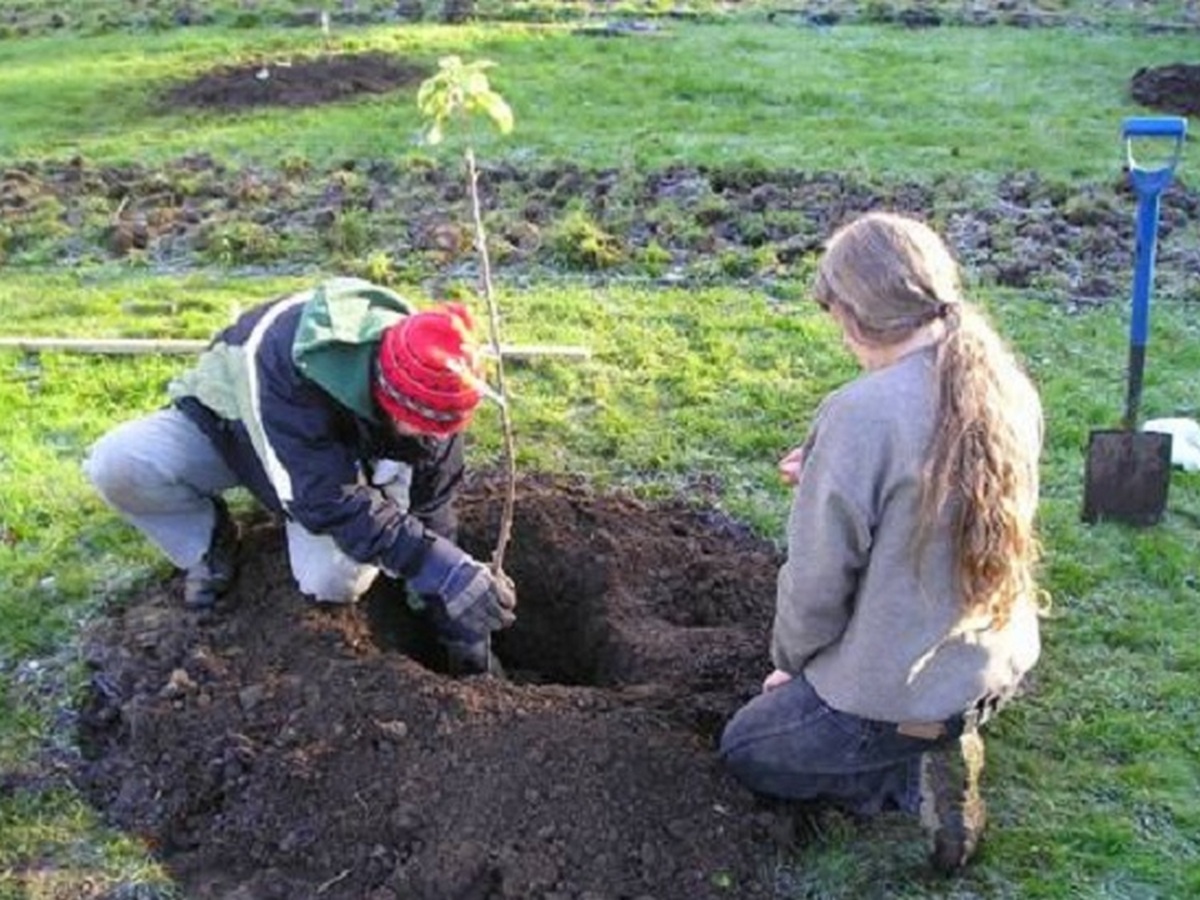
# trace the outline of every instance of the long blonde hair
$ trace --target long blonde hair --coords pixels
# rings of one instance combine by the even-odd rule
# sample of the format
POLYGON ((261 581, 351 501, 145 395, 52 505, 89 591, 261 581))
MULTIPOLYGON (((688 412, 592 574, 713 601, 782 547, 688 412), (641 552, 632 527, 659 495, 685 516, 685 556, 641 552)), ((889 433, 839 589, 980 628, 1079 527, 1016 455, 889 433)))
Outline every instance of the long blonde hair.
POLYGON ((963 302, 958 266, 943 241, 926 224, 894 214, 874 212, 860 217, 834 234, 818 267, 815 295, 822 307, 836 307, 857 341, 882 346, 899 343, 938 318, 946 325, 936 347, 937 423, 922 476, 919 522, 914 538, 914 552, 922 554, 934 529, 948 517, 956 551, 960 587, 967 610, 989 613, 996 627, 1004 626, 1016 601, 1034 596, 1034 570, 1040 553, 1035 528, 1041 424, 1038 396, 1016 359, 980 311, 963 302))

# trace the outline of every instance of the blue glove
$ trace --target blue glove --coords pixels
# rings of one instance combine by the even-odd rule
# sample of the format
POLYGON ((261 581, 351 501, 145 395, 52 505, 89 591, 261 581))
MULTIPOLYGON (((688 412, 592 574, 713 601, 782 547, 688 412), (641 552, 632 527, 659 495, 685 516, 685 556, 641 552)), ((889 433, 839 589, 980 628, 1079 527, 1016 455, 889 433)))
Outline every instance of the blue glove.
POLYGON ((495 630, 511 625, 515 620, 516 595, 511 581, 505 576, 497 577, 484 565, 444 538, 437 537, 431 543, 416 573, 405 580, 414 591, 440 605, 435 616, 442 631, 453 631, 456 638, 478 639, 495 630))
POLYGON ((515 620, 516 595, 513 587, 506 577, 496 577, 488 567, 467 556, 452 570, 437 593, 444 599, 446 616, 458 626, 473 634, 485 634, 511 625, 515 620))

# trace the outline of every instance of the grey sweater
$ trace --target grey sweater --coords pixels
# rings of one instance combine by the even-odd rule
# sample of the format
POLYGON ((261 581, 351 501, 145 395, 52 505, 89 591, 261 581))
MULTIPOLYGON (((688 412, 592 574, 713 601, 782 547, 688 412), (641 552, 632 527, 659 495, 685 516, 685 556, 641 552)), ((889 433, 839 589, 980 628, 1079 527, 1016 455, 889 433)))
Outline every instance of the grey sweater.
MULTIPOLYGON (((984 694, 1010 690, 1036 662, 1040 651, 1037 614, 1034 597, 1017 604, 1003 629, 993 628, 989 618, 969 622, 964 616, 948 529, 934 534, 918 566, 911 547, 918 514, 920 476, 935 426, 936 395, 932 347, 858 378, 824 399, 808 437, 787 528, 787 561, 780 570, 771 654, 776 667, 794 674, 802 671, 821 698, 837 710, 880 721, 939 721, 966 709, 984 694)), ((1041 406, 1031 385, 1015 386, 1028 414, 1028 436, 1035 460, 1041 437, 1041 406)), ((1027 503, 1036 505, 1036 480, 1027 503)))

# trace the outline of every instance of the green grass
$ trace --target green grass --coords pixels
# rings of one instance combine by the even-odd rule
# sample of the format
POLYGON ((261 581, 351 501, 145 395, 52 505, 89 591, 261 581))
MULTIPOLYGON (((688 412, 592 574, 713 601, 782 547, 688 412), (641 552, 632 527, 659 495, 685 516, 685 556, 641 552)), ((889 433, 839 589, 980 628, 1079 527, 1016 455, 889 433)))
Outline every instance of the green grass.
MULTIPOLYGON (((607 40, 576 36, 569 27, 522 25, 376 27, 340 32, 337 46, 346 51, 381 49, 434 66, 441 55, 487 56, 499 63, 492 80, 517 112, 517 131, 510 139, 480 133, 476 141, 481 157, 521 161, 569 159, 584 164, 654 166, 682 159, 698 164, 738 162, 923 180, 935 174, 982 175, 1032 167, 1056 179, 1095 179, 1114 172, 1117 123, 1122 116, 1140 112, 1128 98, 1128 80, 1138 68, 1187 58, 1193 37, 1086 31, 946 28, 915 33, 883 27, 796 28, 755 22, 671 23, 649 36, 607 40)), ((143 36, 49 37, 0 43, 0 161, 82 155, 93 162, 161 161, 198 151, 260 164, 298 155, 322 165, 350 158, 399 158, 424 151, 413 89, 378 98, 302 111, 251 111, 235 115, 162 110, 158 98, 168 86, 213 67, 234 64, 275 64, 322 51, 316 30, 251 30, 227 28, 179 30, 143 36)))
MULTIPOLYGON (((1174 473, 1168 517, 1152 530, 1079 522, 1087 433, 1117 424, 1123 406, 1126 324, 1121 306, 1074 315, 1030 293, 996 292, 982 298, 1028 363, 1042 391, 1048 423, 1041 522, 1046 555, 1042 582, 1053 602, 1031 691, 995 722, 989 766, 993 827, 981 862, 960 879, 935 883, 916 876, 911 826, 886 819, 862 828, 833 817, 799 857, 780 859, 781 897, 1173 898, 1200 895, 1200 711, 1194 687, 1200 666, 1200 473, 1174 473)), ((675 162, 830 169, 882 179, 954 177, 986 180, 1020 167, 1071 182, 1115 177, 1117 121, 1132 112, 1125 86, 1135 68, 1188 58, 1194 39, 1111 31, 837 28, 821 31, 741 19, 715 24, 667 23, 659 36, 609 40, 572 37, 566 29, 523 25, 375 27, 337 33, 345 48, 384 48, 432 62, 448 51, 498 60, 493 82, 517 111, 517 131, 509 140, 480 136, 479 156, 525 162, 565 158, 584 165, 646 167, 675 162)), ((595 354, 587 363, 545 359, 509 369, 521 469, 572 472, 661 496, 715 475, 725 507, 769 536, 778 537, 789 499, 775 476, 775 459, 800 440, 819 397, 855 372, 830 323, 803 301, 785 303, 732 281, 690 291, 639 284, 536 280, 500 287, 507 341, 585 345, 595 354)), ((114 424, 162 403, 164 385, 188 360, 177 357, 104 357, 2 351, 0 363, 0 898, 96 895, 120 885, 162 896, 171 888, 138 836, 112 832, 44 763, 43 750, 70 739, 61 722, 83 675, 75 640, 82 620, 167 567, 85 484, 78 465, 90 442, 114 424)), ((175 79, 227 62, 279 59, 320 46, 310 31, 222 27, 0 40, 0 159, 5 163, 82 154, 95 162, 157 162, 196 150, 269 165, 289 156, 323 162, 425 153, 409 94, 304 112, 265 111, 229 116, 155 113, 154 93, 175 79)), ((298 277, 235 277, 221 271, 158 276, 113 263, 57 272, 50 262, 0 278, 1 334, 203 338, 250 304, 302 282, 298 277)), ((1194 303, 1158 303, 1154 311, 1143 414, 1199 416, 1200 328, 1194 303)), ((496 461, 498 417, 485 408, 469 438, 472 465, 496 461)), ((1197 164, 1188 146, 1182 177, 1197 164)))
MULTIPOLYGON (((998 322, 1028 360, 1043 393, 1050 424, 1042 518, 1047 554, 1043 584, 1054 600, 1033 692, 1000 718, 993 732, 990 798, 996 823, 984 861, 954 887, 959 896, 1082 897, 1187 896, 1197 882, 1199 707, 1192 690, 1199 663, 1195 609, 1200 600, 1194 561, 1200 557, 1200 475, 1175 474, 1170 512, 1162 525, 1146 531, 1079 523, 1085 438, 1089 429, 1114 424, 1122 404, 1124 324, 1118 311, 1073 316, 1028 297, 1012 294, 986 298, 998 322)), ((586 344, 595 354, 587 363, 544 360, 510 370, 522 468, 584 473, 600 484, 619 481, 652 495, 670 493, 700 476, 719 476, 725 506, 769 535, 778 535, 788 499, 774 477, 774 460, 799 440, 819 396, 854 372, 832 327, 809 303, 780 308, 763 296, 720 287, 698 293, 630 287, 598 288, 568 283, 503 294, 508 340, 586 344)), ((102 600, 166 569, 91 493, 77 469, 88 442, 115 423, 160 404, 162 386, 187 359, 44 355, 36 361, 0 354, 0 399, 11 421, 0 443, 0 481, 6 539, 0 553, 0 671, 16 673, 21 660, 54 658, 79 621, 102 600)), ((214 275, 180 280, 117 275, 108 277, 22 276, 0 286, 8 332, 50 333, 202 336, 224 322, 239 299, 269 295, 293 283, 282 279, 231 282, 214 275), (173 297, 183 320, 154 311, 173 297), (47 316, 47 303, 72 315, 47 316), (149 311, 133 321, 130 306, 149 311)), ((912 834, 885 820, 866 828, 833 828, 786 870, 796 896, 838 897, 951 896, 911 874, 912 834)), ((1171 414, 1195 401, 1178 373, 1200 371, 1200 329, 1186 304, 1162 305, 1156 312, 1146 410, 1171 414)), ((11 683, 0 725, 0 761, 17 767, 49 733, 26 689, 11 683)), ((46 829, 64 843, 76 828, 90 829, 85 812, 52 793, 44 810, 27 797, 7 813, 26 830, 46 829)), ((498 445, 496 416, 486 410, 471 435, 472 464, 494 462, 498 445)))

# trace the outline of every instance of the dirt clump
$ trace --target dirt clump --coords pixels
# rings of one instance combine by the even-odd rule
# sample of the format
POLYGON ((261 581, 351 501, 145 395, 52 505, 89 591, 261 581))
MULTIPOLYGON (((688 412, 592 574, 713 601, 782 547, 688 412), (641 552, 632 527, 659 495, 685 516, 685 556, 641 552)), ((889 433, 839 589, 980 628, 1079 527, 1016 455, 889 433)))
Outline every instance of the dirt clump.
MULTIPOLYGON (((510 678, 443 676, 435 642, 403 601, 396 582, 378 583, 358 606, 321 610, 305 603, 293 586, 280 529, 272 521, 246 522, 239 582, 217 612, 201 618, 182 609, 176 580, 139 595, 93 628, 86 639, 92 685, 78 721, 84 754, 77 780, 111 823, 148 841, 191 899, 239 896, 371 900, 477 898, 686 898, 770 896, 771 828, 757 802, 723 771, 713 749, 722 723, 756 688, 768 664, 766 653, 778 550, 717 510, 672 501, 650 504, 625 494, 598 494, 581 482, 535 476, 521 480, 506 568, 520 588, 520 619, 493 644, 510 678)), ((501 504, 496 479, 474 477, 460 503, 463 546, 484 559, 491 552, 501 504)))
POLYGON ((404 61, 385 53, 373 52, 361 54, 331 55, 302 59, 282 59, 217 69, 171 88, 165 95, 164 104, 167 108, 190 107, 231 110, 261 106, 305 107, 335 102, 362 94, 380 94, 422 82, 431 72, 425 67, 404 61))
POLYGON ((1139 104, 1158 111, 1185 116, 1200 115, 1200 64, 1173 63, 1168 65, 1139 68, 1131 79, 1130 90, 1132 99, 1139 104))

